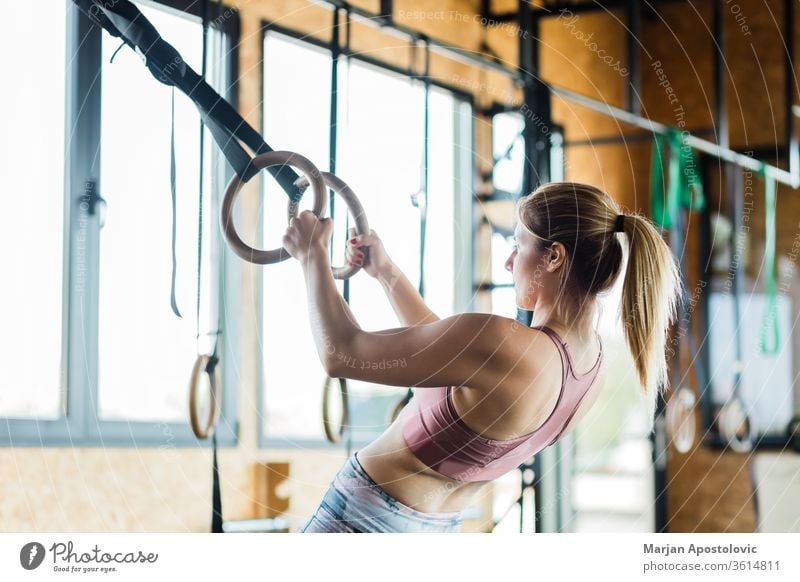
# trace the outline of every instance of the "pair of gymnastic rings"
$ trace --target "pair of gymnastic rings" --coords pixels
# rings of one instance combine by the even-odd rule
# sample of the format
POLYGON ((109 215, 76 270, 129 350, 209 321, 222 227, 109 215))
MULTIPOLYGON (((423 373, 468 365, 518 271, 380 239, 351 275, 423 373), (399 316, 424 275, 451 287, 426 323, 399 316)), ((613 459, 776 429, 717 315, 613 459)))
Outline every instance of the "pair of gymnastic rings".
MULTIPOLYGON (((680 386, 673 392, 666 405, 665 414, 665 427, 668 439, 679 453, 689 453, 696 440, 695 395, 691 388, 687 386, 680 386)), ((741 399, 735 394, 725 402, 717 418, 720 435, 723 441, 735 452, 744 453, 752 450, 754 438, 757 431, 753 414, 748 415, 741 399)), ((797 432, 797 427, 790 430, 797 432)))
MULTIPOLYGON (((355 222, 356 234, 368 234, 370 230, 366 214, 359 200, 351 188, 336 175, 318 170, 310 160, 297 153, 286 151, 271 151, 254 157, 251 163, 258 170, 288 165, 299 169, 303 175, 294 183, 301 195, 310 185, 313 197, 312 213, 321 218, 327 210, 328 203, 327 188, 331 189, 342 198, 355 222)), ((189 393, 190 424, 194 433, 198 438, 207 438, 213 431, 219 418, 221 409, 221 384, 216 367, 216 357, 200 354, 194 364, 190 380, 189 393), (210 404, 205 423, 201 422, 201 415, 199 411, 199 389, 201 380, 205 375, 210 387, 210 404)), ((245 261, 256 264, 273 264, 287 259, 291 255, 283 248, 263 250, 252 248, 242 240, 235 228, 233 214, 235 202, 246 181, 236 174, 228 184, 221 206, 220 219, 221 230, 232 251, 245 261)), ((328 441, 339 443, 349 423, 347 381, 338 378, 342 403, 342 413, 338 430, 334 429, 329 414, 329 404, 333 379, 328 377, 324 381, 322 410, 323 425, 328 441)), ((332 275, 338 279, 349 279, 361 269, 358 265, 332 267, 332 275)), ((298 215, 299 201, 290 200, 288 208, 288 221, 298 215)))

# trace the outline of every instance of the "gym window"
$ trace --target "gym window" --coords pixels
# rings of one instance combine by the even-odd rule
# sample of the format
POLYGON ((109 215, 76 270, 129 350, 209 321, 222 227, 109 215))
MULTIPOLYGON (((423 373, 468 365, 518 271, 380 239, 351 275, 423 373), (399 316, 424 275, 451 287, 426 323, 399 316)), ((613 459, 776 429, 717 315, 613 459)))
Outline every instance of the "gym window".
POLYGON ((0 318, 4 323, 4 333, 0 334, 0 349, 5 361, 0 415, 27 418, 57 419, 61 414, 62 325, 65 318, 62 302, 64 231, 63 166, 60 162, 64 145, 65 123, 62 101, 64 92, 66 14, 64 10, 36 10, 22 3, 11 3, 5 7, 5 14, 13 24, 0 37, 0 58, 8 85, 0 94, 0 104, 4 113, 4 135, 16 151, 29 153, 12 157, 8 150, 0 159, 6 209, 0 216, 0 244, 4 250, 4 281, 0 288, 0 318), (30 43, 34 33, 52 38, 52 43, 30 43), (25 58, 17 58, 20 46, 26 46, 25 58))
POLYGON ((492 134, 493 154, 495 161, 492 176, 492 182, 495 189, 513 193, 521 192, 523 178, 524 154, 524 140, 523 136, 524 120, 521 114, 514 112, 496 114, 492 119, 492 134))
POLYGON ((494 163, 491 176, 494 193, 491 201, 484 204, 483 209, 491 226, 491 312, 507 317, 515 317, 515 295, 511 273, 505 269, 505 262, 512 251, 513 219, 514 200, 520 195, 523 181, 524 143, 522 132, 525 122, 518 112, 495 114, 492 119, 492 146, 494 163))
MULTIPOLYGON (((420 275, 420 212, 411 197, 422 189, 424 132, 424 83, 353 56, 349 61, 342 55, 338 66, 336 174, 353 188, 392 258, 416 286, 420 275)), ((261 422, 260 445, 272 447, 323 446, 340 447, 326 442, 321 422, 322 388, 325 374, 315 349, 304 301, 306 293, 302 272, 295 262, 289 261, 263 269, 260 275, 261 422)), ((472 233, 455 230, 454 223, 471 224, 472 167, 472 108, 467 99, 441 87, 430 88, 427 240, 425 258, 426 302, 440 318, 469 308, 472 276, 472 233)), ((319 169, 331 168, 330 131, 331 50, 324 43, 299 38, 290 31, 267 25, 264 40, 264 136, 278 148, 307 152, 319 169), (302 90, 298 89, 297 76, 302 76, 302 90)), ((405 393, 407 388, 382 386, 350 380, 349 384, 350 444, 361 447, 384 431, 392 407, 405 393)), ((363 272, 350 279, 350 306, 363 329, 376 330, 401 326, 380 285, 363 272)), ((286 227, 285 198, 270 178, 263 204, 263 247, 277 246, 286 227)), ((333 265, 344 265, 345 205, 337 197, 334 207, 333 265)), ((332 419, 339 421, 339 398, 331 398, 332 419)), ((311 206, 308 199, 301 206, 311 206)))
MULTIPOLYGON (((31 152, 27 167, 3 168, 11 190, 18 192, 16 212, 8 214, 0 235, 7 248, 16 248, 7 284, 0 290, 3 317, 18 333, 4 334, 3 355, 14 364, 0 407, 0 416, 7 419, 8 431, 1 437, 3 445, 206 446, 192 435, 188 423, 187 386, 197 351, 197 318, 200 119, 196 108, 180 91, 175 90, 176 216, 176 302, 182 317, 173 314, 170 306, 172 214, 170 184, 171 88, 156 82, 135 53, 117 39, 92 26, 76 6, 69 2, 45 13, 22 7, 4 38, 3 65, 30 93, 5 92, 5 110, 18 112, 7 121, 19 124, 17 150, 31 152), (27 53, 24 60, 13 58, 15 46, 30 45, 25 39, 44 34, 42 28, 64 50, 27 53), (48 161, 44 172, 40 160, 48 161)), ((233 279, 220 237, 211 237, 220 190, 226 182, 226 166, 206 130, 203 181, 203 249, 200 318, 200 332, 217 329, 210 320, 212 295, 224 296, 233 279)), ((136 5, 197 72, 202 70, 201 3, 167 0, 136 5)), ((206 78, 216 90, 231 99, 239 17, 210 3, 206 78)), ((236 321, 223 321, 219 351, 225 394, 217 435, 220 443, 235 444, 237 430, 232 351, 226 327, 235 329, 236 321)))

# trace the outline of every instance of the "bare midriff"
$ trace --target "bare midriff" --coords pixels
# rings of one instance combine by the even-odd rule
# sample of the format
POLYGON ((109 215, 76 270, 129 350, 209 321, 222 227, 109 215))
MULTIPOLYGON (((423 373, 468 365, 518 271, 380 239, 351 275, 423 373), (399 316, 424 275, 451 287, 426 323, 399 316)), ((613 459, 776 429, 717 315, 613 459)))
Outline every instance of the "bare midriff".
POLYGON ((377 483, 390 495, 403 504, 425 513, 445 513, 462 511, 469 506, 475 496, 488 482, 465 482, 454 480, 426 466, 408 448, 402 434, 401 415, 382 435, 362 449, 358 449, 358 460, 373 480, 377 483))

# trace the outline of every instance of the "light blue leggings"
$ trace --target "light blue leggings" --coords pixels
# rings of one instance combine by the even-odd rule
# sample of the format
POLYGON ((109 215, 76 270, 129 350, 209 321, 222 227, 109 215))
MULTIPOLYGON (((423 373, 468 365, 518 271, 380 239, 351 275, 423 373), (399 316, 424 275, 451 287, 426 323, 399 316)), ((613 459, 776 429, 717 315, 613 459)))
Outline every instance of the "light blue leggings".
POLYGON ((334 478, 321 503, 312 517, 300 528, 299 533, 447 533, 458 532, 463 521, 463 512, 429 513, 421 512, 399 502, 378 485, 366 472, 359 462, 355 451, 334 478))

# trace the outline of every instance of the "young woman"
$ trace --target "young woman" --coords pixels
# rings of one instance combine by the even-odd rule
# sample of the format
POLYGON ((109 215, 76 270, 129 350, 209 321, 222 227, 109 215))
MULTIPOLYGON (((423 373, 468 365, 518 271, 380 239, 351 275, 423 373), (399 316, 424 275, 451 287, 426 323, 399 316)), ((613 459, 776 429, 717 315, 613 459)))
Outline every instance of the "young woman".
POLYGON ((659 389, 668 385, 665 345, 680 295, 680 273, 669 248, 648 218, 633 214, 622 215, 611 196, 590 185, 564 182, 546 184, 518 202, 514 249, 504 265, 513 275, 517 306, 534 312, 530 328, 510 318, 480 313, 465 313, 442 319, 431 312, 413 286, 388 257, 376 232, 349 240, 348 260, 360 265, 365 257, 358 247, 369 247, 365 271, 381 282, 403 326, 376 332, 363 331, 335 287, 327 248, 332 226, 330 219, 319 220, 308 210, 292 220, 282 240, 287 251, 301 263, 307 287, 309 312, 316 348, 328 375, 389 385, 414 387, 414 398, 380 437, 352 455, 336 475, 318 509, 300 532, 452 532, 460 530, 463 511, 484 484, 511 470, 566 434, 581 420, 595 402, 604 383, 602 343, 594 328, 598 294, 611 287, 623 268, 623 238, 627 238, 629 251, 621 305, 623 328, 652 421, 659 389))

